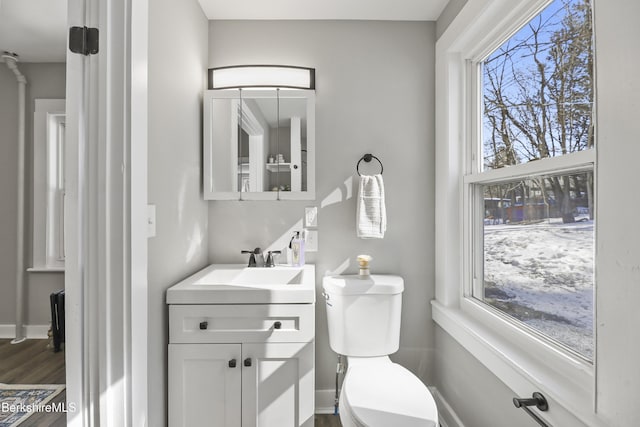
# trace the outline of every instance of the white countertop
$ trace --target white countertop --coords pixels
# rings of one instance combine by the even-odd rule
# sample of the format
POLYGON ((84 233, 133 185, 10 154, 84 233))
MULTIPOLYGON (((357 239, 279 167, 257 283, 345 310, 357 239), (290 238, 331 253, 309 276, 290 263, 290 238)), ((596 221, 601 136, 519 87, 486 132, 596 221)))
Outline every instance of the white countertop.
POLYGON ((248 267, 244 264, 212 264, 173 286, 167 290, 166 300, 167 304, 274 304, 315 303, 315 265, 308 265, 297 267, 282 265, 271 267, 248 267))

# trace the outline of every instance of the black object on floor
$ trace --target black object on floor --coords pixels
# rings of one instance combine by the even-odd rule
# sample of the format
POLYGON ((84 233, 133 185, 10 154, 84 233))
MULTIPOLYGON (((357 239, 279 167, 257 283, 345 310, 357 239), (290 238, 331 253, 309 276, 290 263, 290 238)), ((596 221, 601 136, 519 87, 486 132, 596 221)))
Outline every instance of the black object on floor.
POLYGON ((52 322, 52 332, 54 348, 54 352, 59 352, 61 347, 61 343, 65 342, 65 290, 55 292, 51 293, 50 298, 52 322))

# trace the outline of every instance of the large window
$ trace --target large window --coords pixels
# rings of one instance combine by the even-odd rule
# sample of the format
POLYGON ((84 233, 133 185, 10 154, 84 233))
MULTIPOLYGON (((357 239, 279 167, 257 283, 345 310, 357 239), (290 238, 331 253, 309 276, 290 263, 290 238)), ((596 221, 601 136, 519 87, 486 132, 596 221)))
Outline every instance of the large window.
MULTIPOLYGON (((435 262, 436 299, 432 303, 432 317, 442 331, 442 342, 452 339, 465 350, 446 345, 447 356, 436 363, 445 371, 457 368, 458 352, 466 351, 518 396, 528 396, 540 390, 550 402, 550 410, 538 414, 552 426, 636 426, 640 411, 634 399, 640 380, 640 371, 635 368, 640 350, 635 325, 640 324, 638 273, 639 246, 635 223, 638 201, 629 196, 640 156, 638 108, 640 56, 636 55, 640 29, 633 21, 640 13, 640 2, 593 0, 595 53, 591 48, 591 24, 590 4, 582 1, 536 0, 468 0, 436 43, 435 262), (489 73, 493 71, 498 84, 491 99, 489 73)), ((458 388, 466 390, 483 381, 491 382, 485 374, 466 369, 458 388)), ((505 426, 523 424, 501 409, 495 413, 505 426)), ((453 398, 454 408, 477 395, 469 390, 453 398)))
POLYGON ((467 237, 472 243, 469 264, 472 276, 468 294, 524 329, 587 360, 593 360, 594 348, 594 154, 592 17, 589 0, 555 0, 490 54, 473 63, 478 75, 477 129, 471 165, 465 181, 468 186, 469 231, 467 237))

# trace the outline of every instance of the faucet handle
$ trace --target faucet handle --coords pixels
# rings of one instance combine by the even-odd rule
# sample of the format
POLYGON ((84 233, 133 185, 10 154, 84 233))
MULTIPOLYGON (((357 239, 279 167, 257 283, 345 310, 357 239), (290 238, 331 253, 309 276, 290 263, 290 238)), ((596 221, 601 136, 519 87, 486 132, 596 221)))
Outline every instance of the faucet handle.
POLYGON ((250 254, 249 262, 247 267, 260 267, 264 266, 264 258, 260 247, 257 247, 253 250, 241 250, 241 254, 250 254))
POLYGON ((241 250, 241 253, 244 254, 261 254, 262 252, 261 248, 259 247, 254 248, 256 249, 250 250, 241 250))
POLYGON ((241 250, 242 255, 243 254, 250 254, 249 262, 248 263, 248 267, 256 267, 257 263, 256 262, 255 254, 261 254, 261 250, 260 248, 256 248, 253 250, 241 250))
POLYGON ((265 266, 268 267, 274 267, 275 265, 275 256, 281 253, 281 252, 282 251, 279 250, 275 251, 268 251, 267 253, 267 257, 265 262, 265 266))

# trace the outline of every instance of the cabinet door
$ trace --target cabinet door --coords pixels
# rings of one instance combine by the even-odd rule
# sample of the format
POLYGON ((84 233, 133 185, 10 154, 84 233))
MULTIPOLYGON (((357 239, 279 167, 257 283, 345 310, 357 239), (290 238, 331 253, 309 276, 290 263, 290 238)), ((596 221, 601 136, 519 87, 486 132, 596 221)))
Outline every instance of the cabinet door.
POLYGON ((241 344, 170 344, 168 357, 169 365, 168 390, 169 411, 169 427, 241 427, 241 344), (235 367, 229 362, 236 359, 235 367))
POLYGON ((312 427, 314 422, 314 341, 305 343, 277 343, 243 344, 243 370, 242 379, 243 387, 242 406, 243 418, 242 427, 312 427))

